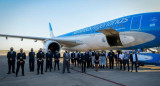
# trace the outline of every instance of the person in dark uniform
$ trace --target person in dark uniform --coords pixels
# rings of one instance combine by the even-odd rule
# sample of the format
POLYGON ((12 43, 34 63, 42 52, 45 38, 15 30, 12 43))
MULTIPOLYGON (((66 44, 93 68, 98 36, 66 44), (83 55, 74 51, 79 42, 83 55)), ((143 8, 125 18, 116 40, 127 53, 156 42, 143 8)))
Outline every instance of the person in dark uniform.
POLYGON ((63 55, 63 69, 62 73, 66 73, 65 72, 66 67, 69 74, 70 72, 69 68, 70 66, 69 67, 70 59, 70 55, 67 50, 66 50, 64 54, 63 55))
POLYGON ((81 65, 81 52, 79 50, 78 57, 78 67, 82 66, 81 65))
POLYGON ((17 54, 17 63, 16 76, 17 78, 19 70, 19 69, 21 65, 22 73, 23 77, 24 75, 24 63, 25 65, 26 54, 24 53, 22 48, 20 49, 20 53, 17 54))
POLYGON ((46 71, 45 71, 46 73, 49 67, 50 73, 51 71, 52 59, 54 55, 53 54, 49 48, 48 51, 46 54, 46 71))
POLYGON ((82 53, 81 57, 82 67, 82 73, 86 73, 86 66, 87 56, 87 52, 85 53, 86 52, 82 53))
POLYGON ((31 52, 29 52, 29 64, 30 72, 34 71, 34 67, 35 57, 35 51, 34 53, 33 48, 31 48, 31 52))
MULTIPOLYGON (((53 58, 55 58, 57 51, 52 52, 51 50, 52 54, 53 52, 53 58)), ((53 61, 52 59, 51 65, 51 69, 53 69, 53 64, 52 66, 53 61)), ((54 64, 55 64, 55 63, 54 62, 54 64)))
POLYGON ((71 53, 71 57, 72 69, 74 67, 75 57, 75 53, 73 52, 71 53))
POLYGON ((135 71, 138 72, 137 70, 138 60, 137 54, 134 52, 133 51, 133 56, 131 53, 130 58, 132 65, 131 66, 132 68, 131 73, 133 70, 133 64, 135 67, 135 71))
POLYGON ((15 73, 15 63, 16 53, 17 52, 13 51, 13 47, 11 47, 9 52, 7 53, 8 63, 8 73, 6 74, 10 74, 11 72, 11 66, 12 68, 12 72, 15 73))
POLYGON ((92 67, 92 51, 90 50, 88 54, 89 54, 89 67, 92 67))
POLYGON ((60 54, 57 50, 56 53, 54 57, 54 62, 55 62, 54 66, 54 70, 56 70, 56 66, 57 64, 58 70, 60 70, 59 65, 60 54))
POLYGON ((87 64, 87 68, 91 67, 90 66, 89 57, 89 52, 86 51, 85 53, 87 64))
POLYGON ((37 74, 39 74, 39 70, 41 67, 41 74, 43 74, 43 68, 44 56, 44 51, 43 53, 42 48, 40 48, 39 52, 37 54, 37 74))
POLYGON ((115 55, 116 68, 117 69, 119 70, 119 56, 120 52, 118 50, 115 55))
POLYGON ((115 55, 113 51, 111 50, 108 54, 109 59, 110 69, 113 69, 114 65, 114 57, 115 55))
POLYGON ((75 52, 74 64, 75 62, 75 68, 78 62, 78 51, 75 52))
POLYGON ((129 54, 130 56, 131 68, 132 69, 131 72, 133 71, 133 65, 132 67, 133 59, 133 54, 130 52, 129 54))
POLYGON ((95 56, 95 71, 99 72, 98 71, 98 67, 99 61, 99 53, 100 52, 96 51, 95 56))

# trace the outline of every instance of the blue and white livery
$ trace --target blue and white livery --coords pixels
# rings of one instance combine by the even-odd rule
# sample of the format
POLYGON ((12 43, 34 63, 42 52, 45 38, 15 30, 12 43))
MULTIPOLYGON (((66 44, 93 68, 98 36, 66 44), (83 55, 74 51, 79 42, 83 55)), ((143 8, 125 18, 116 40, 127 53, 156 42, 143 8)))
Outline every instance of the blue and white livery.
POLYGON ((160 66, 160 54, 152 53, 142 52, 137 54, 138 58, 138 63, 142 65, 155 65, 160 66))

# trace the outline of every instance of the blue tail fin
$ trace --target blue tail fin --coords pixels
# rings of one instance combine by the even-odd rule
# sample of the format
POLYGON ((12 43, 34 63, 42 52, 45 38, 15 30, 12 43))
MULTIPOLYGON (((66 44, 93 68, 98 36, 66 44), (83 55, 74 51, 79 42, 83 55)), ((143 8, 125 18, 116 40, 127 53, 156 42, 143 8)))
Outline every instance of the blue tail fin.
POLYGON ((53 39, 55 37, 53 33, 51 23, 49 21, 49 25, 50 35, 53 39))

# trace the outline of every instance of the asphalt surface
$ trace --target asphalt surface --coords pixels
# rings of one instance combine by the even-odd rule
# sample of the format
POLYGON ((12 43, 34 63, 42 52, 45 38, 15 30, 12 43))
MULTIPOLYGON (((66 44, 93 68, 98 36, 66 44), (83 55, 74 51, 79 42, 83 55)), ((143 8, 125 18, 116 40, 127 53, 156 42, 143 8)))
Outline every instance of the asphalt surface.
MULTIPOLYGON (((117 69, 112 70, 106 69, 99 69, 99 71, 97 72, 93 71, 95 70, 91 68, 87 69, 87 72, 85 73, 81 73, 81 68, 75 67, 77 68, 71 69, 70 68, 71 73, 66 73, 62 74, 62 64, 60 64, 60 71, 56 70, 57 71, 46 72, 45 71, 43 75, 37 75, 36 68, 36 62, 35 65, 35 71, 33 72, 29 72, 29 69, 28 58, 26 59, 25 68, 25 76, 22 76, 21 73, 21 69, 20 69, 18 78, 16 77, 14 73, 8 75, 7 73, 8 71, 8 67, 7 60, 6 56, 2 56, 1 54, 0 59, 0 86, 160 86, 160 67, 152 66, 154 65, 149 66, 145 66, 138 68, 138 71, 140 72, 131 72, 116 70, 117 69)), ((45 62, 44 64, 44 69, 45 67, 45 62)), ((62 63, 62 58, 61 61, 62 63)))

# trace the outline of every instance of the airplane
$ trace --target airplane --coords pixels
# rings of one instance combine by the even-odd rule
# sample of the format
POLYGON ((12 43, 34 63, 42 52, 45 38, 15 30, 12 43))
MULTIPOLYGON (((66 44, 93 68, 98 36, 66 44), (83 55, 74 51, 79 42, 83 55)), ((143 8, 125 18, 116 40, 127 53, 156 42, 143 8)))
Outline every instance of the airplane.
MULTIPOLYGON (((135 53, 137 54, 138 60, 138 65, 140 66, 149 65, 153 65, 160 66, 160 54, 148 52, 146 52, 141 49, 134 50, 137 51, 135 53)), ((127 52, 127 51, 131 54, 134 52, 131 50, 124 50, 121 52, 127 52)))
POLYGON ((139 52, 141 53, 137 53, 138 59, 138 64, 142 66, 147 65, 153 65, 160 66, 160 54, 153 53, 145 52, 139 52))
POLYGON ((50 35, 51 37, 48 38, 44 37, 38 37, 24 36, 10 35, 4 34, 0 34, 1 37, 6 37, 7 40, 9 37, 18 38, 20 38, 22 42, 23 40, 24 39, 29 39, 37 41, 43 41, 44 45, 44 51, 47 52, 50 48, 52 52, 59 51, 59 53, 61 49, 74 50, 121 50, 133 50, 141 48, 148 48, 160 46, 160 12, 149 12, 147 13, 143 13, 131 15, 119 18, 109 21, 104 22, 99 24, 88 27, 78 30, 68 33, 55 37, 52 29, 51 23, 49 23, 50 35))

